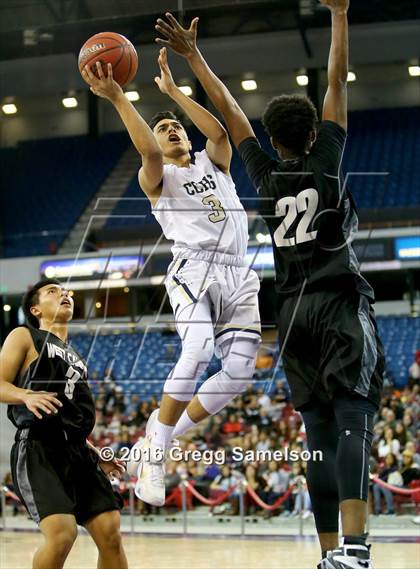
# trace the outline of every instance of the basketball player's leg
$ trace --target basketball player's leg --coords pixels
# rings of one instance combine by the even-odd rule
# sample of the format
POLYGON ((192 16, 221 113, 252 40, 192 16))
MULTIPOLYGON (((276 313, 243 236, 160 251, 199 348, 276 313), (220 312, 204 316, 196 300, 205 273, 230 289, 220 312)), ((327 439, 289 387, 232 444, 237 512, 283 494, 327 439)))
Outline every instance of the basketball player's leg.
POLYGON ((213 305, 222 307, 217 317, 215 340, 217 354, 222 359, 222 369, 206 381, 200 388, 197 394, 182 415, 172 435, 178 437, 209 416, 217 414, 233 399, 245 390, 248 383, 252 380, 254 373, 257 353, 261 340, 261 328, 258 301, 258 294, 260 286, 259 279, 256 273, 244 267, 226 266, 223 275, 223 281, 218 289, 210 289, 209 294, 221 295, 213 298, 213 305))
POLYGON ((114 569, 117 567, 120 569, 127 569, 128 565, 122 542, 120 528, 120 512, 115 510, 102 513, 85 522, 84 526, 93 539, 99 552, 97 569, 114 569))
MULTIPOLYGON (((373 435, 374 416, 377 411, 383 379, 384 359, 382 345, 378 337, 373 312, 367 298, 358 294, 331 294, 326 298, 319 298, 327 312, 323 320, 319 334, 322 338, 321 363, 323 379, 333 400, 335 418, 338 430, 336 472, 343 532, 343 544, 338 553, 332 553, 329 561, 332 567, 336 567, 334 557, 342 557, 350 567, 360 559, 367 566, 371 567, 369 548, 366 544, 366 528, 369 473, 369 460, 373 435)), ((320 308, 315 299, 315 311, 320 308)))
POLYGON ((349 393, 344 393, 337 396, 334 400, 334 408, 339 435, 338 439, 336 469, 340 500, 340 506, 343 534, 347 537, 359 537, 363 535, 366 527, 369 473, 369 460, 373 436, 373 426, 374 416, 377 410, 376 405, 364 397, 349 393))
POLYGON ((67 557, 77 537, 77 526, 75 517, 70 514, 55 514, 46 517, 40 522, 39 526, 44 539, 44 543, 36 552, 33 559, 33 569, 60 569, 63 567, 67 557))
POLYGON ((307 464, 307 482, 319 540, 323 554, 339 546, 339 495, 336 474, 337 447, 338 441, 338 430, 333 410, 330 406, 313 400, 299 409, 302 415, 306 429, 308 449, 312 455, 315 451, 322 451, 322 460, 309 460, 307 464))
POLYGON ((155 423, 151 440, 152 445, 164 450, 168 447, 173 436, 173 430, 177 422, 194 395, 197 381, 207 367, 214 353, 214 334, 211 313, 211 302, 208 294, 204 294, 197 302, 184 308, 177 318, 177 329, 182 341, 182 350, 180 358, 168 377, 165 383, 158 417, 155 423))
POLYGON ((180 436, 205 419, 220 412, 228 403, 245 390, 247 385, 252 379, 255 369, 256 357, 259 345, 259 339, 239 336, 228 340, 219 346, 222 359, 222 369, 217 373, 205 381, 180 418, 172 434, 173 437, 180 436))
POLYGON ((164 466, 165 455, 171 443, 174 427, 193 396, 197 381, 209 363, 214 351, 214 334, 211 313, 211 303, 206 292, 200 299, 178 311, 176 318, 177 329, 182 341, 182 353, 177 363, 166 380, 161 405, 158 414, 152 413, 146 426, 146 435, 145 440, 142 444, 142 455, 141 460, 138 464, 135 455, 127 466, 128 473, 132 473, 135 467, 137 471, 137 482, 135 488, 135 494, 139 499, 156 506, 162 506, 165 501, 164 466))

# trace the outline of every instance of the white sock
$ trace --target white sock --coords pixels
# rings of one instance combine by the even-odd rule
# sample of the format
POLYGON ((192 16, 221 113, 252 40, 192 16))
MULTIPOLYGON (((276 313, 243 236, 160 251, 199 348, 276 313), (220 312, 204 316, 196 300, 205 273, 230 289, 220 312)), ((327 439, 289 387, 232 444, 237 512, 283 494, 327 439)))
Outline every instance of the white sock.
POLYGON ((170 446, 170 442, 172 438, 172 434, 174 429, 174 425, 167 425, 162 423, 157 419, 155 423, 155 427, 154 432, 151 437, 151 446, 154 447, 165 450, 170 446))
POLYGON ((182 435, 192 428, 194 428, 198 423, 193 422, 190 418, 188 414, 186 408, 183 413, 179 419, 172 433, 172 439, 182 435))

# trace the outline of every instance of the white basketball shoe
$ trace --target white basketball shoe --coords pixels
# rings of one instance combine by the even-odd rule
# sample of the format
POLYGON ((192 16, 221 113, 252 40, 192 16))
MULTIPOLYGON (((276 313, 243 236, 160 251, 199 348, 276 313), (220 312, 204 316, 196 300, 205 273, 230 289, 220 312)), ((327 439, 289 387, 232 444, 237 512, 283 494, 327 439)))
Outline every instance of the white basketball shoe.
POLYGON ((156 409, 150 416, 146 426, 146 434, 141 447, 141 459, 138 465, 137 474, 137 480, 134 492, 139 499, 154 506, 163 506, 165 502, 165 486, 164 482, 165 468, 164 464, 165 460, 164 451, 158 448, 153 448, 151 445, 152 436, 154 431, 154 425, 157 419, 158 413, 156 409))
POLYGON ((344 544, 340 548, 328 552, 327 557, 321 560, 316 569, 374 569, 370 553, 370 545, 361 545, 344 544))

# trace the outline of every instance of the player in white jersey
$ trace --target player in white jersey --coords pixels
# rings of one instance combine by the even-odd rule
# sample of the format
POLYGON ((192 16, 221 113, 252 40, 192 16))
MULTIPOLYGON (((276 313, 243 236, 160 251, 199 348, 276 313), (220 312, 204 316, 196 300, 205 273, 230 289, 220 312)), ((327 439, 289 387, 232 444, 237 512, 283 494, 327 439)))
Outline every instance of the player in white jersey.
POLYGON ((154 505, 163 505, 165 500, 164 473, 164 458, 173 438, 182 434, 208 416, 218 413, 233 397, 243 391, 254 374, 256 356, 261 336, 258 302, 259 280, 255 272, 246 266, 245 257, 248 238, 247 216, 237 195, 229 170, 232 152, 227 133, 218 120, 191 98, 183 94, 175 84, 168 65, 166 51, 163 47, 158 58, 161 75, 154 79, 160 90, 178 104, 207 139, 206 148, 191 157, 191 144, 181 122, 170 112, 158 113, 148 126, 113 80, 111 66, 105 78, 99 65, 97 79, 87 67, 83 72, 94 93, 110 100, 118 111, 142 160, 139 176, 140 187, 150 200, 153 213, 160 224, 167 239, 174 241, 173 251, 174 259, 168 269, 165 284, 174 313, 177 329, 182 341, 182 354, 166 381, 159 411, 152 414, 147 425, 141 463, 130 462, 128 472, 137 472, 136 496, 154 505), (207 367, 215 351, 222 361, 222 369, 202 384, 195 398, 194 394, 197 381, 207 367))

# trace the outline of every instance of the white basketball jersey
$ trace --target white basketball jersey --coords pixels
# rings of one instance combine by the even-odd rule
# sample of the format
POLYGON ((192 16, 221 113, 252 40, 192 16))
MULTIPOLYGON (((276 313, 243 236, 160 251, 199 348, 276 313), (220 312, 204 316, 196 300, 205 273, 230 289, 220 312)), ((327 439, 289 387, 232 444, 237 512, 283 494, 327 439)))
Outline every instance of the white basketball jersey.
POLYGON ((205 150, 195 153, 195 161, 188 167, 183 168, 172 165, 164 165, 162 193, 152 212, 161 226, 166 238, 174 242, 174 248, 186 248, 220 252, 233 255, 244 256, 247 250, 248 234, 247 216, 239 199, 232 178, 222 172, 213 164, 205 150))

